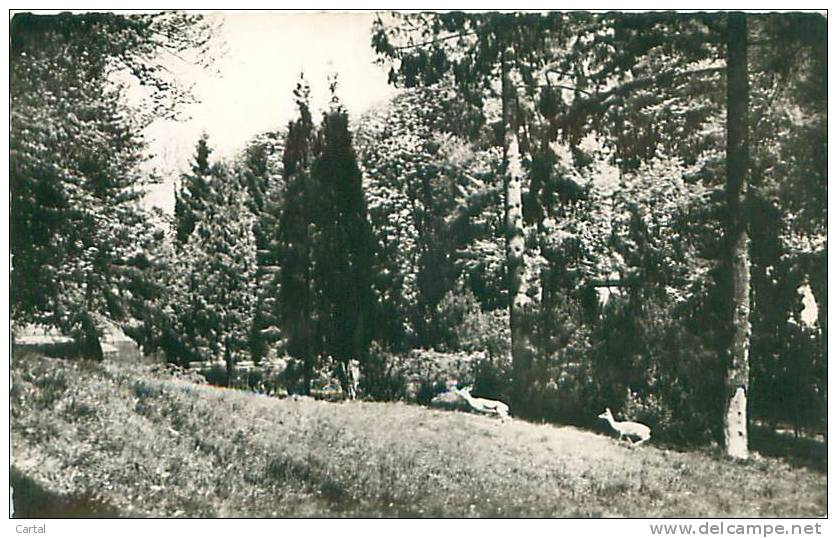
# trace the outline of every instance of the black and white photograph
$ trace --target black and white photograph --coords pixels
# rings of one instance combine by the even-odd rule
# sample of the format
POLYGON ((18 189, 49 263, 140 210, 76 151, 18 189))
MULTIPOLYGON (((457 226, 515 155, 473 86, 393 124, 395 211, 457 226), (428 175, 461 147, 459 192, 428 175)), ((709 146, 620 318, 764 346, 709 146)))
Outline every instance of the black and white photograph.
MULTIPOLYGON (((827 518, 827 335, 828 11, 562 10, 507 8, 267 11, 226 9, 124 10, 9 10, 8 250, 9 528, 22 535, 89 536, 97 520, 320 519, 649 519, 629 535, 820 535, 827 518), (59 526, 76 517, 92 521, 84 534, 65 533, 59 526)), ((321 535, 273 522, 268 535, 321 535)))

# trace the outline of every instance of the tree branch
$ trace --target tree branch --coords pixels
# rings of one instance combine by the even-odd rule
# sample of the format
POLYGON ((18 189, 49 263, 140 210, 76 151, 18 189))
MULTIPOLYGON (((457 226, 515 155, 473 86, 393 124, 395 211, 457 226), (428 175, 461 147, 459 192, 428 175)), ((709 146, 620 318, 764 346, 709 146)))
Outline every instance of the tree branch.
MULTIPOLYGON (((549 83, 545 84, 540 84, 536 87, 543 88, 547 87, 552 88, 557 88, 564 89, 570 91, 579 92, 587 95, 594 98, 597 95, 587 90, 572 86, 560 84, 554 84, 549 83)), ((524 89, 527 87, 525 83, 517 86, 518 89, 524 89)))
POLYGON ((574 77, 575 73, 570 72, 560 69, 560 62, 556 61, 553 61, 539 69, 541 74, 545 76, 550 73, 554 73, 560 75, 570 77, 574 77))
POLYGON ((568 86, 560 84, 550 84, 548 75, 552 73, 567 76, 572 76, 573 74, 562 70, 554 69, 549 65, 541 70, 546 79, 549 86, 565 89, 571 91, 577 91, 584 94, 601 99, 606 99, 610 96, 649 86, 667 77, 680 78, 687 76, 696 76, 716 73, 725 71, 725 67, 716 67, 700 69, 678 73, 676 72, 662 73, 654 76, 630 81, 605 92, 601 93, 595 93, 580 88, 568 86))
POLYGON ((548 76, 550 74, 556 74, 560 76, 573 77, 576 75, 570 72, 558 69, 553 68, 547 69, 546 68, 542 70, 544 76, 548 76))
POLYGON ((620 288, 627 287, 634 287, 638 285, 637 278, 628 278, 622 279, 593 279, 587 284, 591 287, 596 288, 607 288, 616 287, 620 288))
POLYGON ((591 97, 595 95, 589 91, 576 87, 560 84, 547 84, 547 87, 564 89, 570 91, 579 92, 587 95, 591 97))
POLYGON ((396 51, 407 50, 417 48, 424 46, 442 42, 449 40, 454 39, 465 37, 476 34, 476 30, 468 32, 441 37, 426 41, 423 42, 395 47, 392 49, 396 51))
POLYGON ((167 53, 173 57, 187 64, 194 65, 194 63, 188 60, 179 54, 171 50, 169 50, 169 48, 165 46, 161 46, 160 49, 161 50, 167 53))
POLYGON ((662 73, 654 76, 636 79, 615 87, 608 91, 596 94, 597 99, 603 102, 612 96, 629 93, 631 91, 648 87, 653 85, 658 82, 667 78, 675 79, 690 76, 697 76, 725 72, 726 67, 714 67, 682 72, 674 72, 662 73))

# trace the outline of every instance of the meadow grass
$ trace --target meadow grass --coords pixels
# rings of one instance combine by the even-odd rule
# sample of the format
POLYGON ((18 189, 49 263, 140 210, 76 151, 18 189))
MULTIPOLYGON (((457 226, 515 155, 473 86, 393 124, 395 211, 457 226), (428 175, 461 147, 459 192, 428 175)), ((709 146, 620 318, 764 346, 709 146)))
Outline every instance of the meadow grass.
POLYGON ((198 516, 279 517, 334 516, 514 517, 523 516, 643 517, 822 516, 826 511, 826 474, 814 469, 795 467, 779 458, 758 457, 746 462, 732 462, 712 451, 679 452, 650 444, 635 448, 602 434, 576 429, 442 411, 400 403, 350 402, 337 404, 308 400, 285 400, 191 383, 151 371, 148 366, 57 360, 30 354, 13 358, 11 405, 13 474, 62 499, 80 499, 126 516, 194 517, 198 516))

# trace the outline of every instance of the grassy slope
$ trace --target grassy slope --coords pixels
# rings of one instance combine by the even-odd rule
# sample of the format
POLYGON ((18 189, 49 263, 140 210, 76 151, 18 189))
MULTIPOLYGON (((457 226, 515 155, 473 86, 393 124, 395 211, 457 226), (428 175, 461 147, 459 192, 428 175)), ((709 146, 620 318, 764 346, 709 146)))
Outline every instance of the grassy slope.
POLYGON ((536 425, 514 419, 504 424, 494 419, 400 404, 358 402, 339 404, 275 399, 189 383, 149 372, 148 367, 67 362, 30 356, 13 359, 12 422, 13 467, 52 493, 100 502, 124 515, 187 516, 724 516, 812 516, 826 513, 826 475, 790 466, 773 458, 737 464, 705 453, 681 453, 648 446, 634 449, 605 436, 572 428, 536 425))

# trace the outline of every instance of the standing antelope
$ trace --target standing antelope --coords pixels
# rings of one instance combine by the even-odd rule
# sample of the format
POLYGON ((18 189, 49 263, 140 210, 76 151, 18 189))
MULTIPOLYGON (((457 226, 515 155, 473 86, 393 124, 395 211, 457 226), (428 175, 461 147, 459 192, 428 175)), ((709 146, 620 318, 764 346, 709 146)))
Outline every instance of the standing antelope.
POLYGON ((597 416, 601 419, 607 420, 610 425, 615 431, 619 433, 619 439, 621 440, 626 437, 630 439, 639 439, 633 443, 638 446, 651 438, 651 429, 646 425, 641 423, 629 421, 617 421, 614 419, 610 408, 606 408, 604 412, 597 416))

